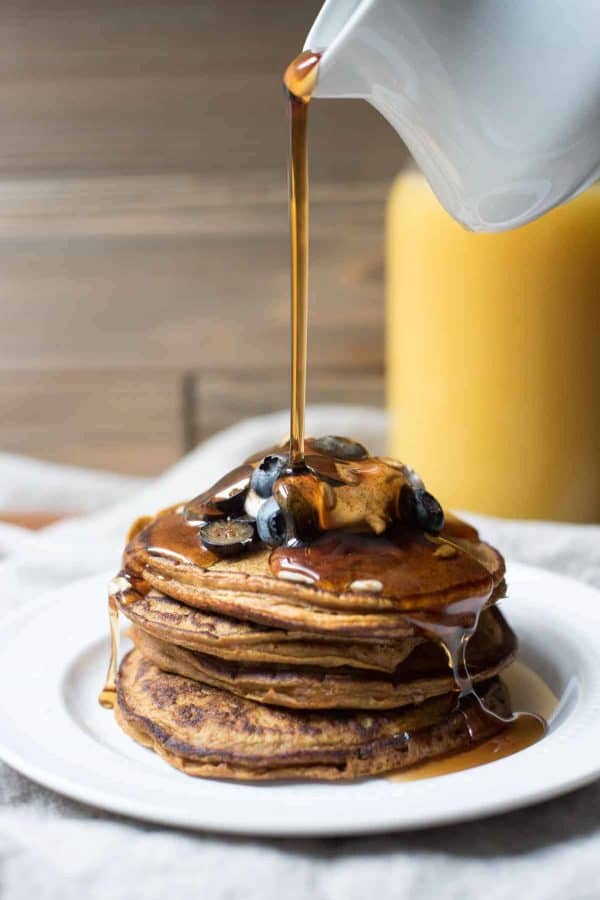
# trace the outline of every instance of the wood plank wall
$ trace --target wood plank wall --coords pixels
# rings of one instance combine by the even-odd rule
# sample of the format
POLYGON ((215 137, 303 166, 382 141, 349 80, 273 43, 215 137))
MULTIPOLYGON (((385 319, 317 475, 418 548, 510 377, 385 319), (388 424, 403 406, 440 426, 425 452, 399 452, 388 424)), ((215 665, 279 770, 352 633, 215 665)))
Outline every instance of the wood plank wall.
MULTIPOLYGON (((116 0, 5 0, 0 15, 0 449, 56 460, 144 474, 156 473, 201 438, 243 416, 288 405, 288 253, 286 187, 286 121, 279 75, 301 44, 320 3, 283 0, 170 2, 116 0)), ((385 122, 362 101, 315 102, 311 121, 312 225, 310 400, 382 402, 383 221, 386 190, 406 157, 401 143, 385 122)))

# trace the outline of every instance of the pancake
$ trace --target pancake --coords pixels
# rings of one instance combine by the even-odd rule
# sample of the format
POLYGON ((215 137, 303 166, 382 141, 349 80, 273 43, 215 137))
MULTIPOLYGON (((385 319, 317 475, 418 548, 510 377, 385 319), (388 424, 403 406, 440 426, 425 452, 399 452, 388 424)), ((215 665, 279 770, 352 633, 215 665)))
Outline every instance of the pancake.
POLYGON ((327 668, 343 666, 391 673, 425 638, 412 636, 395 641, 361 641, 327 639, 320 635, 271 628, 248 621, 238 620, 188 606, 155 590, 144 595, 130 588, 116 593, 120 611, 139 629, 160 640, 226 660, 239 662, 321 666, 327 668))
MULTIPOLYGON (((241 556, 221 558, 200 544, 196 527, 186 519, 183 507, 163 511, 133 537, 124 551, 123 566, 125 571, 167 594, 194 606, 231 615, 224 607, 228 594, 237 599, 254 593, 263 607, 274 605, 267 600, 274 598, 285 613, 281 627, 293 627, 294 622, 284 607, 291 607, 341 613, 351 616, 390 614, 388 626, 401 625, 401 613, 441 608, 467 597, 483 596, 500 587, 504 576, 504 560, 495 549, 479 540, 477 532, 458 520, 451 520, 439 538, 416 532, 404 531, 393 539, 386 536, 360 536, 342 532, 328 532, 304 550, 308 558, 317 556, 321 543, 336 541, 350 544, 338 553, 333 582, 321 577, 317 583, 305 583, 305 577, 287 571, 275 576, 269 563, 274 550, 259 544, 241 556), (350 590, 351 584, 372 582, 381 579, 390 581, 390 590, 350 590), (439 555, 440 539, 453 542, 453 555, 439 555), (208 593, 221 600, 208 607, 202 603, 208 593)), ((296 627, 310 631, 310 615, 295 618, 296 627)), ((253 619, 277 626, 278 614, 271 609, 270 619, 253 619)), ((336 554, 327 546, 326 558, 330 567, 336 554)))
POLYGON ((184 580, 159 574, 148 569, 144 573, 144 580, 150 585, 188 605, 227 616, 276 628, 321 635, 336 638, 386 640, 417 636, 417 631, 405 615, 391 613, 371 614, 360 612, 348 613, 299 602, 273 594, 227 590, 189 584, 184 580))
MULTIPOLYGON (((455 690, 455 681, 445 653, 441 647, 431 642, 422 643, 389 675, 343 668, 334 670, 305 666, 260 665, 228 661, 181 647, 154 637, 139 628, 132 628, 130 635, 137 649, 150 661, 159 668, 261 703, 295 709, 389 709, 418 703, 455 690)), ((513 660, 516 647, 516 638, 498 610, 490 609, 483 613, 477 631, 468 644, 467 660, 470 674, 474 682, 486 680, 497 674, 513 660)))
MULTIPOLYGON (((265 706, 180 676, 162 672, 135 649, 125 657, 120 667, 117 689, 116 719, 125 732, 138 742, 154 750, 170 764, 190 775, 245 780, 303 779, 346 780, 405 768, 435 756, 462 751, 472 745, 464 716, 455 709, 455 695, 448 694, 428 700, 419 706, 384 712, 300 712, 265 706)), ((499 679, 493 679, 477 688, 487 707, 505 717, 511 711, 508 695, 499 679)), ((479 739, 484 740, 502 727, 489 717, 482 717, 479 739)), ((471 715, 477 715, 475 704, 471 715)))
MULTIPOLYGON (((293 598, 255 592, 233 591, 193 585, 180 578, 171 578, 146 569, 143 576, 146 583, 165 594, 193 607, 244 621, 256 623, 274 628, 338 638, 392 641, 421 635, 419 629, 407 614, 387 612, 370 614, 358 611, 349 613, 300 602, 294 602, 293 598)), ((493 604, 505 594, 505 584, 501 581, 488 601, 493 604)))
POLYGON ((135 581, 203 611, 282 630, 345 639, 396 640, 420 635, 412 614, 445 607, 468 597, 484 597, 491 604, 504 594, 504 561, 499 553, 479 539, 476 530, 452 516, 440 538, 407 530, 391 539, 386 536, 371 537, 344 533, 328 533, 305 549, 309 562, 325 548, 327 564, 333 567, 335 585, 322 578, 316 585, 299 582, 297 573, 274 575, 269 561, 274 551, 259 544, 243 555, 223 558, 206 549, 199 540, 197 528, 186 519, 182 506, 163 511, 132 537, 123 555, 124 571, 135 581), (340 582, 370 586, 375 564, 378 578, 388 579, 394 589, 390 593, 345 588, 340 582), (444 541, 451 541, 449 553, 440 553, 448 548, 444 541), (337 550, 326 544, 334 540, 337 550))

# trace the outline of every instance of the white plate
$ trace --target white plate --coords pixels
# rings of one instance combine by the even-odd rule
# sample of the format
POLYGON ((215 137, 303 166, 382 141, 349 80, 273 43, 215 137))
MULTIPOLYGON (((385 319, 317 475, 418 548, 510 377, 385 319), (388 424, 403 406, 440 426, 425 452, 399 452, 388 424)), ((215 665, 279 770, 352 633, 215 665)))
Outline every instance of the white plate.
POLYGON ((118 728, 110 712, 101 709, 96 700, 105 672, 108 648, 105 593, 108 576, 87 579, 46 597, 37 610, 3 623, 0 640, 0 757, 30 778, 71 797, 111 811, 166 824, 255 835, 344 835, 421 827, 464 820, 519 807, 560 794, 595 779, 600 773, 600 593, 575 581, 514 563, 510 568, 510 598, 503 601, 503 609, 521 639, 521 658, 546 680, 561 702, 543 741, 515 755, 480 768, 421 781, 398 783, 376 778, 355 784, 242 784, 188 778, 130 740, 118 728))

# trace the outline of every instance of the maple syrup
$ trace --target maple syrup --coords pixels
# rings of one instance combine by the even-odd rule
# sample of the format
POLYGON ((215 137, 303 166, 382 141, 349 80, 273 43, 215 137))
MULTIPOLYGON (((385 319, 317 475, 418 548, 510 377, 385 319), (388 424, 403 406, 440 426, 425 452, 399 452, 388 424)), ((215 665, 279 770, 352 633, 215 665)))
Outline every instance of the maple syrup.
POLYGON ((119 611, 117 601, 114 595, 109 594, 108 605, 110 629, 110 659, 106 678, 104 686, 99 696, 98 701, 103 708, 112 709, 116 702, 116 683, 120 641, 119 624, 119 611))
MULTIPOLYGON (((302 580, 329 591, 340 593, 350 590, 353 582, 366 580, 378 582, 381 595, 393 598, 402 598, 398 611, 402 611, 402 606, 415 608, 420 605, 420 597, 443 592, 445 606, 464 596, 466 589, 487 602, 493 586, 488 569, 460 548, 452 558, 441 560, 435 556, 437 545, 424 534, 400 527, 394 527, 379 535, 342 530, 326 531, 307 543, 284 544, 271 550, 270 567, 275 576, 289 571, 302 576, 302 580)), ((433 615, 439 617, 441 612, 437 608, 433 615)))
POLYGON ((127 605, 129 596, 133 597, 137 594, 147 594, 150 588, 141 578, 129 572, 121 571, 109 584, 108 608, 110 643, 110 654, 108 668, 105 683, 98 697, 98 702, 103 708, 110 709, 114 708, 117 690, 116 686, 120 641, 119 616, 119 604, 127 605))
POLYGON ((291 254, 291 387, 290 442, 289 454, 291 468, 301 467, 304 462, 304 430, 306 386, 308 310, 309 205, 307 128, 308 122, 308 106, 317 78, 319 54, 308 51, 301 54, 289 65, 284 75, 284 82, 288 95, 290 127, 289 156, 289 207, 291 254))
POLYGON ((542 723, 548 721, 558 706, 558 700, 544 680, 525 664, 516 661, 502 675, 502 680, 508 688, 514 704, 531 710, 535 715, 519 715, 496 735, 463 752, 430 760, 406 770, 388 775, 388 780, 395 782, 405 782, 426 779, 454 773, 481 766, 508 757, 536 743, 543 737, 545 730, 542 723))
MULTIPOLYGON (((461 712, 470 738, 475 744, 479 744, 478 752, 472 751, 479 762, 473 764, 482 765, 530 746, 543 738, 547 729, 546 718, 536 712, 524 711, 512 712, 510 716, 500 716, 485 705, 476 691, 467 664, 466 656, 469 641, 477 629, 481 613, 491 598, 494 589, 492 584, 488 596, 473 597, 453 605, 454 612, 462 616, 462 621, 450 621, 445 613, 452 612, 452 607, 445 608, 443 615, 419 614, 423 635, 437 641, 446 652, 458 693, 457 709, 461 712), (494 738, 486 740, 480 730, 480 711, 484 714, 485 727, 497 727, 498 733, 494 738)), ((447 547, 469 555, 463 546, 442 534, 433 538, 442 550, 447 547)))

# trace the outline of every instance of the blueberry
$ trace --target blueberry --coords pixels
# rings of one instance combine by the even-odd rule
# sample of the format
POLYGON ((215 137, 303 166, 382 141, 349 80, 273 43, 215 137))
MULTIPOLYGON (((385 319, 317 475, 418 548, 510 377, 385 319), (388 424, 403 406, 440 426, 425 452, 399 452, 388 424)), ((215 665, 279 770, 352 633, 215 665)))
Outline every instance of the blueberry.
POLYGON ((349 460, 359 460, 368 457, 368 451, 363 445, 356 441, 344 437, 332 435, 328 435, 314 441, 313 447, 317 451, 340 459, 349 460))
POLYGON ((262 504, 257 512, 256 524, 258 536, 262 542, 270 546, 274 546, 282 544, 286 535, 285 515, 275 498, 271 497, 262 504))
POLYGON ((260 497, 267 498, 271 496, 273 486, 275 482, 280 476, 286 460, 283 457, 275 455, 267 455, 252 473, 251 486, 260 497))
POLYGON ((240 553, 250 545, 254 538, 254 524, 246 518, 239 519, 220 519, 207 522, 200 529, 199 533, 201 541, 206 548, 222 556, 228 556, 240 553))
POLYGON ((406 525, 425 531, 436 532, 441 531, 444 525, 444 514, 441 506, 434 496, 422 488, 415 488, 405 485, 402 489, 400 496, 400 514, 403 521, 406 525))

